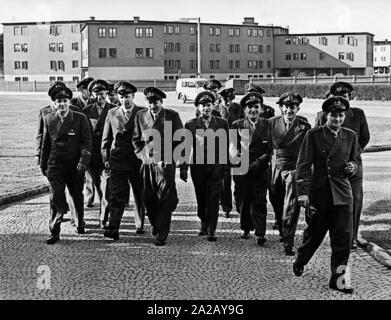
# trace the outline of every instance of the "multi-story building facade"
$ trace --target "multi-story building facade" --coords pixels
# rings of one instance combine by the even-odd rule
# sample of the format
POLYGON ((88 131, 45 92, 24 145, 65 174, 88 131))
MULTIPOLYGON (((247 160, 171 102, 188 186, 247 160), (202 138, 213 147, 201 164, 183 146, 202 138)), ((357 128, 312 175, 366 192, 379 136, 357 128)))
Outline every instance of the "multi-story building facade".
POLYGON ((373 34, 365 32, 361 33, 312 33, 300 34, 278 35, 274 36, 274 66, 276 76, 295 76, 334 75, 338 74, 349 75, 371 75, 373 71, 373 34))
POLYGON ((391 62, 391 41, 386 40, 384 41, 374 41, 374 73, 377 74, 390 74, 391 62))
MULTIPOLYGON (((137 16, 131 21, 90 20, 83 25, 81 30, 82 44, 82 69, 92 77, 103 77, 113 80, 123 79, 136 80, 171 80, 180 77, 188 77, 197 75, 198 66, 197 51, 198 47, 197 38, 198 27, 196 23, 180 21, 176 22, 142 21, 137 16)), ((201 76, 223 80, 230 78, 254 78, 271 77, 273 73, 273 36, 277 34, 287 34, 289 29, 272 26, 259 26, 254 22, 254 18, 246 18, 242 25, 215 24, 205 23, 200 24, 201 34, 201 76)))
POLYGON ((3 23, 4 37, 4 76, 6 81, 51 81, 55 80, 72 81, 80 80, 81 76, 81 44, 80 25, 81 21, 53 21, 42 23, 33 22, 21 23, 3 23))
POLYGON ((3 34, 0 34, 0 75, 3 75, 4 73, 4 49, 3 34))

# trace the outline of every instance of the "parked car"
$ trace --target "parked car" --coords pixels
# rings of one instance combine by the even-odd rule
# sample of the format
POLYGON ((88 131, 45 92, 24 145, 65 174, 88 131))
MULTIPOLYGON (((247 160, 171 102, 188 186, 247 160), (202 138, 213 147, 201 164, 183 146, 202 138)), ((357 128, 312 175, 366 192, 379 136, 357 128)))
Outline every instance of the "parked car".
POLYGON ((194 101, 194 100, 198 93, 204 91, 203 86, 207 79, 203 78, 182 78, 177 80, 176 85, 176 91, 177 99, 180 99, 184 104, 188 101, 194 101))

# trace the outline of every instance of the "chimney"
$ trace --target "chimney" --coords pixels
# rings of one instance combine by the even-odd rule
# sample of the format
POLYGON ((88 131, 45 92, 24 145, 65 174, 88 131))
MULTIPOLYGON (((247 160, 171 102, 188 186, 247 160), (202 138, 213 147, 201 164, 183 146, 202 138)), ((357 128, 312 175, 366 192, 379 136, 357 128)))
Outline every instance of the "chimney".
POLYGON ((134 19, 134 23, 139 23, 140 19, 140 17, 138 16, 134 16, 133 21, 134 19))
POLYGON ((90 20, 93 21, 95 20, 95 17, 94 16, 90 16, 90 20))
POLYGON ((244 25, 258 25, 258 23, 255 23, 255 21, 254 17, 244 17, 244 21, 241 23, 244 25))

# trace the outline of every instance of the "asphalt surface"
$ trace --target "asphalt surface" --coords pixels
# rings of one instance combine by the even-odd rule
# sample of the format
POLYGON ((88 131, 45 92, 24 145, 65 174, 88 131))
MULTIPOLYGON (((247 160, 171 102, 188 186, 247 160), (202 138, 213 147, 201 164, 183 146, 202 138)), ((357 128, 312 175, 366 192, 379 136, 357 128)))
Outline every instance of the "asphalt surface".
MULTIPOLYGON (((220 214, 217 233, 218 241, 211 243, 198 236, 199 223, 196 213, 195 197, 191 180, 186 184, 178 179, 177 185, 180 201, 177 209, 174 213, 167 247, 154 247, 148 218, 145 235, 136 235, 133 220, 133 205, 126 210, 120 232, 121 239, 116 242, 103 237, 103 232, 98 226, 98 212, 96 207, 86 210, 87 235, 77 235, 71 227, 68 214, 62 225, 61 241, 51 246, 44 243, 48 235, 49 198, 47 194, 22 202, 0 207, 0 299, 115 299, 180 300, 201 299, 205 300, 224 299, 242 300, 263 299, 382 299, 389 300, 391 296, 391 281, 390 270, 380 264, 360 248, 351 255, 350 263, 352 284, 356 291, 352 296, 329 290, 328 285, 331 252, 327 238, 306 268, 302 277, 296 277, 292 271, 293 257, 285 257, 276 231, 271 229, 275 219, 269 206, 266 247, 257 246, 254 235, 248 240, 240 240, 239 219, 235 211, 229 219, 220 214)), ((301 241, 301 235, 305 224, 301 215, 296 240, 296 247, 301 241)))

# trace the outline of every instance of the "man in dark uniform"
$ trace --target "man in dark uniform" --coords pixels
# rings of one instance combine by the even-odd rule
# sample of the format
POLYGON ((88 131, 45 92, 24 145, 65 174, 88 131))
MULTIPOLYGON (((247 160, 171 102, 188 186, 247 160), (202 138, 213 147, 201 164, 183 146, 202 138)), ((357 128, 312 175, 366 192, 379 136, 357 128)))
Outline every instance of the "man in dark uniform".
POLYGON ((137 113, 135 119, 135 125, 133 137, 133 143, 137 157, 143 161, 141 168, 143 200, 144 205, 151 224, 153 228, 152 232, 155 237, 155 246, 164 246, 170 229, 172 212, 176 209, 178 202, 178 197, 175 182, 175 177, 176 165, 173 161, 173 151, 180 141, 173 141, 174 132, 179 129, 183 129, 183 124, 177 112, 163 107, 163 99, 167 97, 164 92, 157 88, 153 87, 148 87, 144 91, 148 104, 148 110, 142 110, 137 113), (172 135, 167 136, 168 129, 172 135), (159 136, 150 136, 151 133, 159 136))
POLYGON ((107 96, 108 86, 106 80, 98 79, 89 83, 88 89, 94 102, 86 107, 83 112, 87 117, 90 123, 92 139, 92 151, 90 163, 88 169, 99 197, 100 203, 100 213, 99 217, 100 221, 100 227, 105 228, 107 222, 110 209, 109 206, 109 190, 108 185, 109 173, 105 169, 102 158, 101 149, 103 130, 107 114, 110 109, 115 108, 115 106, 107 102, 106 98, 107 96))
MULTIPOLYGON (((249 82, 245 87, 245 93, 257 92, 258 93, 262 95, 265 93, 265 90, 258 85, 252 82, 249 82)), ((275 110, 271 106, 265 105, 263 102, 262 104, 263 109, 262 107, 263 112, 260 115, 261 118, 269 119, 275 116, 275 110)))
POLYGON ((292 92, 288 92, 281 95, 278 101, 282 115, 269 119, 270 125, 270 135, 272 142, 275 155, 275 165, 273 170, 269 197, 271 201, 277 220, 281 239, 284 244, 285 254, 292 256, 295 254, 293 250, 295 233, 300 211, 300 207, 297 202, 295 186, 295 174, 296 164, 302 142, 306 133, 311 127, 306 118, 297 115, 303 98, 297 93, 292 92))
POLYGON ((81 234, 85 233, 84 226, 83 189, 84 174, 90 159, 91 149, 91 136, 88 121, 85 115, 78 112, 71 111, 69 107, 72 96, 72 91, 68 88, 64 86, 60 86, 51 91, 51 98, 54 102, 56 111, 49 114, 44 118, 44 130, 43 134, 40 165, 42 173, 47 176, 50 186, 50 221, 49 226, 51 234, 47 241, 48 244, 55 244, 60 238, 60 225, 67 206, 65 195, 65 186, 67 186, 74 203, 77 217, 76 222, 77 233, 81 234))
POLYGON ((106 170, 111 170, 109 183, 111 199, 110 206, 110 215, 108 229, 103 235, 118 240, 119 238, 119 229, 125 206, 128 203, 131 184, 133 190, 135 218, 136 234, 143 234, 145 211, 142 202, 140 169, 141 165, 141 160, 136 157, 132 141, 132 137, 134 129, 134 120, 137 112, 145 109, 134 104, 133 100, 137 88, 129 82, 121 81, 115 84, 114 90, 116 95, 118 95, 121 106, 109 110, 107 115, 103 133, 101 149, 102 157, 106 170))
POLYGON ((331 276, 329 284, 329 288, 346 293, 352 293, 353 289, 344 283, 344 278, 349 258, 352 235, 353 207, 353 197, 349 177, 357 173, 357 159, 359 155, 359 147, 355 132, 341 126, 349 108, 349 102, 341 97, 331 97, 324 101, 322 108, 326 116, 326 124, 311 130, 305 136, 300 152, 297 164, 296 174, 297 194, 300 205, 311 208, 311 214, 308 220, 308 226, 303 235, 303 242, 298 251, 297 257, 293 265, 293 271, 298 277, 302 274, 305 266, 319 247, 328 231, 330 236, 331 253, 331 276))
POLYGON ((114 87, 115 85, 114 83, 108 82, 108 95, 107 93, 108 102, 112 104, 117 106, 121 106, 121 104, 118 97, 114 87))
MULTIPOLYGON (((71 105, 77 106, 79 110, 76 111, 82 112, 86 106, 94 102, 93 101, 90 96, 88 89, 88 85, 95 79, 88 77, 80 81, 76 86, 79 93, 78 97, 72 98, 71 105)), ((88 171, 85 174, 85 183, 86 195, 87 207, 93 207, 93 204, 95 196, 95 190, 92 178, 88 171)))
POLYGON ((190 171, 195 190, 197 205, 197 214, 201 221, 200 236, 208 235, 207 240, 212 242, 216 240, 215 233, 218 221, 220 189, 224 176, 224 172, 228 166, 228 124, 226 120, 218 117, 212 116, 213 105, 215 101, 215 96, 211 93, 207 91, 198 94, 194 103, 200 112, 200 116, 190 120, 185 124, 185 128, 191 132, 192 139, 187 139, 188 142, 192 141, 192 159, 187 159, 186 164, 181 167, 180 174, 181 179, 186 182, 187 178, 188 163, 190 163, 190 171), (214 139, 214 146, 213 155, 207 153, 212 151, 207 149, 214 139), (223 149, 225 154, 220 154, 223 149), (204 132, 208 129, 209 133, 204 132))
MULTIPOLYGON (((353 192, 353 233, 352 248, 353 250, 357 249, 357 237, 363 203, 363 168, 361 155, 358 156, 358 170, 356 174, 349 179, 353 192)), ((367 145, 370 139, 370 134, 366 117, 364 112, 362 109, 354 107, 350 107, 346 114, 345 120, 342 126, 352 130, 356 133, 360 147, 361 147, 360 154, 367 145)), ((334 96, 341 96, 350 101, 353 88, 349 83, 343 82, 335 82, 330 89, 330 93, 334 96)), ((317 115, 315 122, 315 127, 321 126, 326 122, 326 118, 324 112, 320 111, 317 115)))
MULTIPOLYGON (((221 82, 215 79, 211 79, 211 80, 206 81, 203 86, 203 88, 207 91, 211 93, 215 96, 215 101, 212 113, 213 116, 222 117, 221 110, 222 100, 221 102, 221 97, 219 94, 219 92, 222 87, 222 86, 221 82)), ((196 116, 197 118, 200 114, 199 110, 197 108, 196 112, 196 116)))
MULTIPOLYGON (((233 88, 225 88, 218 92, 223 102, 220 106, 220 113, 222 117, 228 121, 229 128, 231 128, 234 121, 244 118, 244 113, 242 108, 240 104, 234 102, 235 96, 234 91, 236 90, 233 88)), ((228 218, 229 214, 232 210, 232 196, 231 183, 232 179, 229 166, 228 165, 224 173, 224 177, 222 185, 221 200, 221 204, 226 217, 228 218)))
POLYGON ((243 231, 242 239, 249 239, 250 230, 254 230, 257 237, 257 243, 262 246, 266 241, 265 235, 266 231, 267 201, 268 169, 272 151, 271 141, 269 135, 268 120, 260 118, 263 99, 259 93, 252 92, 245 95, 241 101, 241 105, 247 117, 233 122, 232 128, 237 130, 239 148, 234 146, 231 138, 230 152, 233 159, 244 152, 243 148, 248 149, 249 159, 249 169, 246 174, 234 176, 235 183, 238 184, 239 193, 240 197, 239 201, 240 211, 240 226, 243 231), (244 138, 243 134, 246 129, 249 134, 248 140, 244 138))

